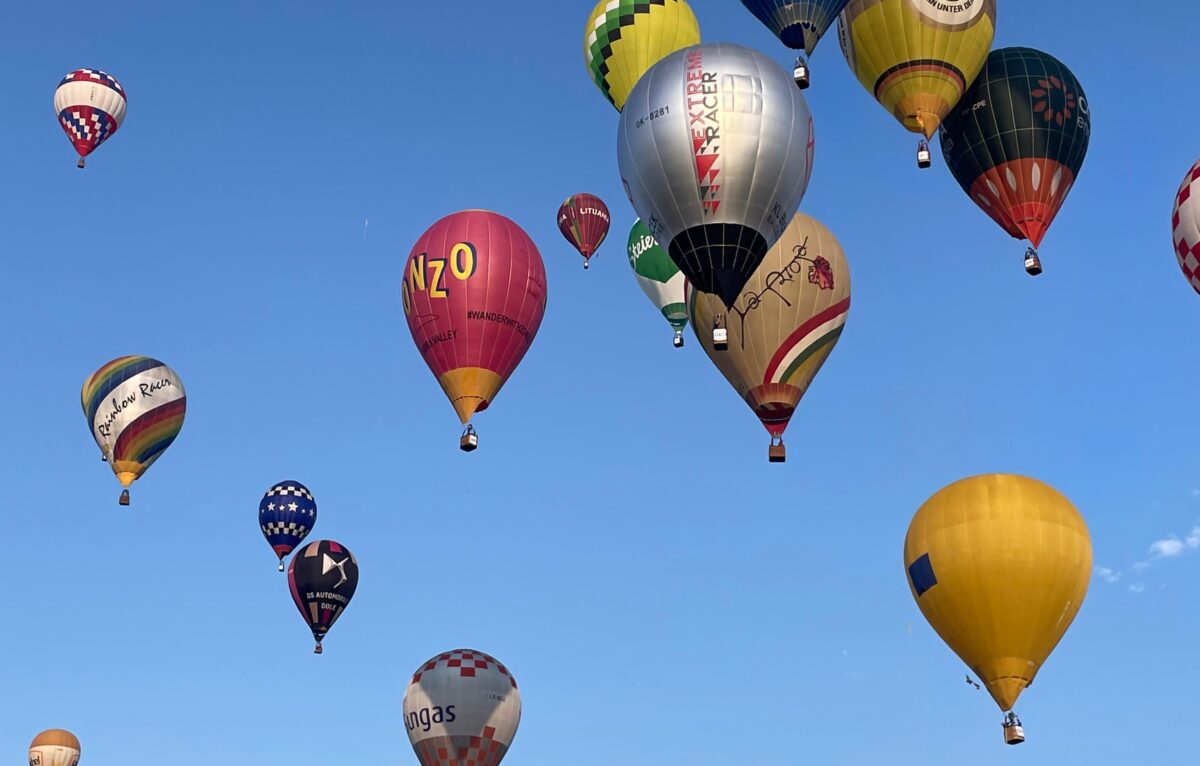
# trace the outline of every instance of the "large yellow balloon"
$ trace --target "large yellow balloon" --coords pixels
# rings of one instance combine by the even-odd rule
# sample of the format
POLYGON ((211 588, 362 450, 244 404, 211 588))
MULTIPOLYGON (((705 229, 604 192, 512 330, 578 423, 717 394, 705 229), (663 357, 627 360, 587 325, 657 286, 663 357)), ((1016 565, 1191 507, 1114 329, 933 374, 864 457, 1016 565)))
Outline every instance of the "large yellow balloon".
POLYGON ((994 36, 996 12, 996 0, 850 0, 839 18, 839 37, 846 60, 862 85, 910 131, 932 137, 942 120, 957 103, 983 67, 994 36))
POLYGON ((593 9, 585 28, 584 51, 587 68, 595 84, 617 110, 621 111, 635 84, 648 69, 670 53, 700 43, 699 27, 695 15, 684 0, 658 0, 651 2, 640 0, 600 0, 593 9))
POLYGON ((702 348, 771 434, 778 450, 782 445, 782 436, 798 404, 840 337, 850 306, 850 282, 848 265, 839 242, 823 224, 804 213, 796 213, 776 244, 768 252, 728 312, 719 297, 694 290, 689 295, 689 315, 702 348), (714 322, 722 318, 729 335, 726 349, 715 350, 712 333, 714 322))
POLYGON ((1089 534, 1082 516, 1065 496, 1041 481, 1011 474, 988 474, 960 480, 936 492, 914 515, 904 545, 904 562, 913 596, 930 625, 980 679, 1003 712, 1011 710, 1022 691, 1033 682, 1035 676, 1071 624, 1086 595, 1092 570, 1092 552, 1089 534))

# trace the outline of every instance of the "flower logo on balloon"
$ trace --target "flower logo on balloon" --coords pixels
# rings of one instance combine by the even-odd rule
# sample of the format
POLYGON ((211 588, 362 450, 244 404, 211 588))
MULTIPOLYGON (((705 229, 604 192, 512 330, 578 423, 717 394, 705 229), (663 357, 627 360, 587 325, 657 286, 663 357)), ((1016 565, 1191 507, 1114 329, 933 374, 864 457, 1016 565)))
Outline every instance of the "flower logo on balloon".
POLYGON ((830 262, 822 256, 816 256, 811 262, 812 264, 808 271, 808 281, 822 290, 829 290, 834 288, 834 275, 830 262))
POLYGON ((1031 95, 1034 99, 1034 112, 1042 114, 1046 123, 1053 121, 1061 128, 1070 117, 1077 105, 1075 95, 1068 90, 1065 83, 1055 76, 1051 75, 1044 79, 1039 79, 1037 83, 1038 87, 1031 91, 1031 95))

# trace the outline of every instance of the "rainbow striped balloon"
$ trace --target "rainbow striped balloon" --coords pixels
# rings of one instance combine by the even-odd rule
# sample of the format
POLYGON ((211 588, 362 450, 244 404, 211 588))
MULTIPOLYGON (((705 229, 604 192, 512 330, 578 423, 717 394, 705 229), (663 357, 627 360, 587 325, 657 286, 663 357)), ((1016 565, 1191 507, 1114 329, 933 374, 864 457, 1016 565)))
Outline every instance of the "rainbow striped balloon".
MULTIPOLYGON (((82 389, 81 404, 94 438, 121 484, 126 489, 148 469, 174 441, 182 426, 186 410, 186 393, 178 374, 158 360, 143 356, 123 356, 109 362, 87 378, 82 389)), ((127 494, 123 494, 123 504, 127 502, 127 494)))

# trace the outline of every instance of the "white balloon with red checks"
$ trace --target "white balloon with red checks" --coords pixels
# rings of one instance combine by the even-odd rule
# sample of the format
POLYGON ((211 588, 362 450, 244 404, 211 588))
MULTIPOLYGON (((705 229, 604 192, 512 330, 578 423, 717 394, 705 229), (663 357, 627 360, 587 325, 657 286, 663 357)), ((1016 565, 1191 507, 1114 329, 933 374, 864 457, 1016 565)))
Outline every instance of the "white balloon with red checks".
POLYGON ((1172 218, 1173 242, 1178 262, 1185 276, 1194 290, 1200 293, 1200 161, 1196 161, 1183 180, 1176 195, 1172 218))
POLYGON ((472 649, 457 649, 435 655, 420 666, 414 674, 404 696, 403 709, 406 729, 421 766, 497 766, 507 753, 520 721, 521 703, 516 681, 506 667, 490 655, 472 649))

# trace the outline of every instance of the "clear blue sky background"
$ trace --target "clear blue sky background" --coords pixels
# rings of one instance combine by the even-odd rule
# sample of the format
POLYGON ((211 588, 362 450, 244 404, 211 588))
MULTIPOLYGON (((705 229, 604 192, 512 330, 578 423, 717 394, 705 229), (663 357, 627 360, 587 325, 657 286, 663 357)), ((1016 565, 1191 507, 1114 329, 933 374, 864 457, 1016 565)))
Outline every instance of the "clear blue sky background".
MULTIPOLYGON (((580 41, 591 2, 115 2, 75 12, 47 3, 13 3, 0 30, 5 95, 0 137, 0 319, 4 323, 1 530, 5 546, 0 761, 19 763, 34 732, 68 726, 84 740, 84 764, 415 764, 399 714, 407 677, 428 655, 457 646, 479 647, 505 661, 520 681, 525 714, 507 763, 530 766, 858 764, 1195 764, 1197 588, 1200 507, 1195 408, 1197 298, 1174 263, 1169 218, 1174 190, 1199 151, 1192 54, 1200 12, 1193 3, 1159 4, 1152 13, 1106 0, 1000 0, 998 45, 1034 45, 1063 59, 1085 84, 1095 123, 1079 183, 1041 248, 1047 273, 1033 281, 1020 268, 1022 249, 971 204, 942 164, 918 172, 911 138, 857 85, 830 36, 814 57, 815 173, 802 206, 838 234, 852 263, 854 303, 843 338, 790 425, 788 464, 768 465, 765 432, 691 338, 682 352, 633 281, 622 248, 633 217, 615 171, 616 114, 586 77, 580 41), (1001 745, 1000 713, 923 620, 905 584, 900 547, 913 510, 946 482, 989 470, 1028 473, 1061 488, 1086 516, 1100 567, 1076 623, 1018 707, 1031 739, 1015 752, 1001 745), (540 246, 549 276, 549 311, 530 353, 479 426, 481 450, 459 453, 457 419, 412 344, 400 309, 400 270, 414 240, 438 217, 472 206, 496 209, 521 223, 540 246), (79 385, 94 368, 120 354, 150 354, 175 367, 187 385, 190 412, 180 437, 123 509, 78 408, 79 385), (345 542, 361 562, 360 590, 319 658, 256 525, 258 497, 283 477, 306 481, 319 501, 317 536, 345 542), (50 108, 57 80, 77 66, 112 71, 131 94, 127 122, 81 173, 50 108), (582 189, 604 196, 615 214, 612 236, 586 274, 554 225, 560 200, 582 189)), ((751 44, 789 65, 791 56, 736 0, 693 0, 705 40, 751 44)))

